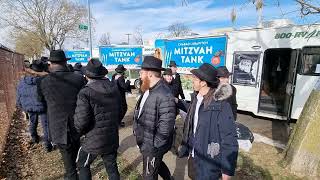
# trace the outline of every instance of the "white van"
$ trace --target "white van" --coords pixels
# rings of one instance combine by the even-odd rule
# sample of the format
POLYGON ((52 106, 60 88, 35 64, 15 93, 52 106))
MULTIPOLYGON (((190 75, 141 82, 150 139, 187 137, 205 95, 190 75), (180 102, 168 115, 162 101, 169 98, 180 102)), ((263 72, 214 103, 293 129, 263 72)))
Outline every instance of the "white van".
MULTIPOLYGON (((234 74, 231 78, 231 82, 237 89, 237 95, 238 109, 254 113, 255 115, 277 119, 285 120, 292 119, 298 119, 305 103, 318 79, 320 74, 320 25, 292 25, 276 28, 253 28, 230 31, 215 37, 226 36, 227 40, 225 52, 225 66, 234 74)), ((162 45, 164 50, 164 57, 169 57, 165 50, 165 45, 162 45)), ((187 95, 191 92, 190 88, 184 93, 187 95)), ((193 37, 188 39, 205 38, 203 37, 193 37)), ((186 73, 184 68, 178 71, 186 73)), ((190 86, 190 82, 187 82, 188 86, 190 86)), ((206 38, 211 37, 215 36, 206 36, 206 38)), ((175 41, 173 39, 166 41, 175 41)))

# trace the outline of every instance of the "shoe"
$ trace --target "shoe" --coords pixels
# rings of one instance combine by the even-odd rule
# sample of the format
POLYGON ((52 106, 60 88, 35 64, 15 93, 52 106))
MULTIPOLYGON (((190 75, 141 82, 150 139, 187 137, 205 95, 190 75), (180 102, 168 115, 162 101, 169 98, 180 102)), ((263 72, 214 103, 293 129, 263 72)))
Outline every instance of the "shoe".
POLYGON ((121 122, 120 125, 120 127, 125 127, 125 123, 123 122, 121 122))
POLYGON ((50 144, 51 145, 46 145, 45 148, 47 153, 51 152, 53 150, 53 146, 50 144))
POLYGON ((40 139, 40 137, 39 136, 35 136, 34 138, 33 136, 30 142, 30 144, 38 144, 40 139))

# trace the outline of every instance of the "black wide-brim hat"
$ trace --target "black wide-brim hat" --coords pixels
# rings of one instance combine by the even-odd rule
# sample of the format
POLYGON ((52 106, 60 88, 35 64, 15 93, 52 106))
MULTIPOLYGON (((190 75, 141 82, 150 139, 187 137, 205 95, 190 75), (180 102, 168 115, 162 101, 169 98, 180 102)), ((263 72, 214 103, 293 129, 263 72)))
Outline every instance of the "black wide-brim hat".
POLYGON ((143 63, 142 61, 141 69, 144 69, 156 71, 163 71, 166 69, 162 68, 162 60, 153 56, 145 56, 144 59, 143 63))
POLYGON ((115 70, 117 73, 122 73, 126 71, 127 70, 121 63, 120 66, 119 64, 115 70))
POLYGON ((210 64, 208 63, 203 63, 198 69, 194 69, 190 71, 190 72, 201 80, 207 82, 213 86, 217 86, 219 83, 220 82, 218 78, 217 77, 217 73, 218 73, 216 68, 210 64))
POLYGON ((73 69, 77 71, 81 71, 82 65, 81 63, 76 63, 73 68, 73 69))
POLYGON ((41 60, 34 60, 30 66, 30 69, 34 70, 32 71, 40 72, 44 71, 44 65, 41 60))
POLYGON ((172 67, 177 67, 177 65, 175 61, 170 61, 169 65, 167 66, 172 67))
POLYGON ((163 75, 168 75, 172 76, 173 74, 171 69, 169 68, 165 69, 165 71, 163 73, 163 75))
POLYGON ((85 71, 84 73, 87 77, 95 79, 100 78, 106 77, 104 76, 108 74, 108 71, 99 60, 98 58, 92 58, 88 63, 85 69, 85 71))
POLYGON ((220 66, 222 67, 218 67, 217 70, 218 74, 217 72, 217 77, 230 77, 228 76, 232 75, 232 73, 230 73, 226 67, 227 66, 220 66))
POLYGON ((71 59, 72 58, 66 58, 65 54, 63 50, 53 50, 50 52, 50 56, 48 60, 52 62, 58 62, 67 61, 71 59))

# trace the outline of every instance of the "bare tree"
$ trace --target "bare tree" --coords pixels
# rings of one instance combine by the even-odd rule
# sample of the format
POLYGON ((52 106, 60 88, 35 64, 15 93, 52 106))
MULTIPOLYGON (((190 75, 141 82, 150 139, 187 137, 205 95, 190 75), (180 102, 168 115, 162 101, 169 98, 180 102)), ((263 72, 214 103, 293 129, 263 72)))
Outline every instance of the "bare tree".
POLYGON ((20 53, 25 55, 28 58, 37 59, 35 58, 40 58, 43 51, 44 51, 45 47, 43 43, 37 35, 36 33, 32 32, 17 32, 17 37, 15 41, 15 46, 16 44, 15 50, 20 53))
POLYGON ((39 38, 44 45, 46 49, 50 51, 62 47, 66 39, 70 38, 71 39, 79 38, 87 32, 79 31, 79 26, 85 19, 86 13, 86 9, 82 6, 70 1, 66 0, 2 0, 0 3, 2 11, 0 15, 0 19, 4 21, 7 26, 11 27, 14 31, 28 33, 32 33, 39 38))
POLYGON ((100 37, 99 44, 102 45, 111 45, 110 37, 111 38, 109 31, 108 33, 101 34, 103 35, 100 37))
POLYGON ((176 22, 178 23, 174 23, 172 24, 168 27, 169 35, 169 36, 174 37, 181 37, 190 35, 191 31, 191 29, 184 24, 182 23, 176 22))
POLYGON ((137 45, 143 45, 143 30, 141 26, 137 26, 135 29, 134 34, 133 32, 133 36, 137 45))
POLYGON ((300 11, 303 16, 305 16, 311 14, 319 14, 320 12, 319 2, 318 4, 317 2, 310 0, 295 0, 296 2, 300 4, 301 8, 300 11))

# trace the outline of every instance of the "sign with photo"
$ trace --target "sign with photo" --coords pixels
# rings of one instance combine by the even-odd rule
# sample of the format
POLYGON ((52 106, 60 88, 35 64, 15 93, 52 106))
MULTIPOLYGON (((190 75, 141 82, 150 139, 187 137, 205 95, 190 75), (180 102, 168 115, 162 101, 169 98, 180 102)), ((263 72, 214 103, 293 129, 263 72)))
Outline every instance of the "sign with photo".
POLYGON ((235 52, 234 54, 233 73, 233 84, 245 85, 250 86, 255 86, 257 82, 257 78, 259 61, 261 52, 235 52))

